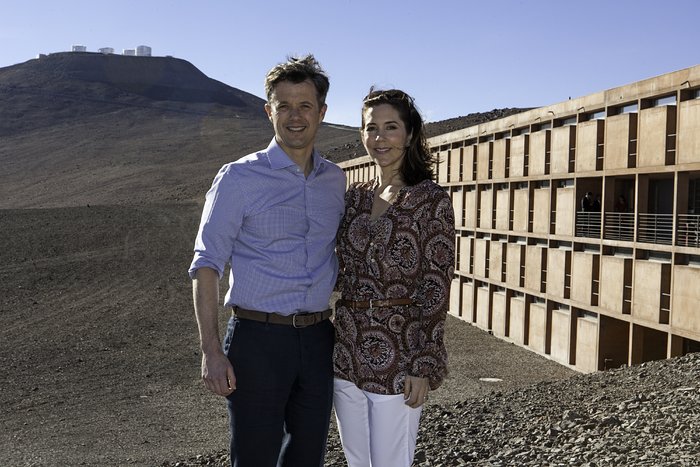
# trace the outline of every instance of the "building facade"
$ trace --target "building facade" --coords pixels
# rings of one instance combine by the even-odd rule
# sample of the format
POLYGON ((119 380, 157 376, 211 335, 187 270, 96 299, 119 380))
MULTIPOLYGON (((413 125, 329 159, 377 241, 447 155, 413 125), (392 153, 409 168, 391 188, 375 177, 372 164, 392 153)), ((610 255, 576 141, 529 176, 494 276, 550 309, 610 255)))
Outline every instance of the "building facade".
MULTIPOLYGON (((700 351, 700 65, 642 81, 533 110, 431 138, 428 143, 439 158, 437 181, 450 193, 454 206, 457 255, 451 298, 450 313, 497 336, 585 373, 700 351)), ((372 178, 377 174, 368 156, 341 163, 350 183, 372 178)))

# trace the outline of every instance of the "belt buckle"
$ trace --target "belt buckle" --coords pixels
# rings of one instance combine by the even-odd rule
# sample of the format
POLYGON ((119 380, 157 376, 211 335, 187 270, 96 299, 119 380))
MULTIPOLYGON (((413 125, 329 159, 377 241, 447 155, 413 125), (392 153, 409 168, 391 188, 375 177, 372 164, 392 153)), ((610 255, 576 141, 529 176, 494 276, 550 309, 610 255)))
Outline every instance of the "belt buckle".
POLYGON ((293 327, 297 329, 304 328, 308 326, 308 324, 297 324, 296 321, 297 316, 306 316, 309 314, 307 313, 296 313, 292 315, 292 323, 293 327))
POLYGON ((374 299, 369 299, 369 309, 375 308, 373 306, 373 303, 374 299))

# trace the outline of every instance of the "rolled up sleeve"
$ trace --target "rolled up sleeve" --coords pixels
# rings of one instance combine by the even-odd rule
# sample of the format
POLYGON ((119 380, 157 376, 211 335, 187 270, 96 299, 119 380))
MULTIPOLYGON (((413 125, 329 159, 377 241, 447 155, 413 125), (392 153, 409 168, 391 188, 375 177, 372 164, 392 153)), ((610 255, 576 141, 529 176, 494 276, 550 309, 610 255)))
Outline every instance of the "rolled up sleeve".
POLYGON ((243 215, 243 198, 244 194, 235 180, 230 164, 221 169, 215 178, 207 194, 194 247, 194 256, 188 272, 191 278, 195 277, 197 269, 207 267, 217 271, 220 279, 223 277, 225 268, 232 255, 234 242, 240 231, 243 215))

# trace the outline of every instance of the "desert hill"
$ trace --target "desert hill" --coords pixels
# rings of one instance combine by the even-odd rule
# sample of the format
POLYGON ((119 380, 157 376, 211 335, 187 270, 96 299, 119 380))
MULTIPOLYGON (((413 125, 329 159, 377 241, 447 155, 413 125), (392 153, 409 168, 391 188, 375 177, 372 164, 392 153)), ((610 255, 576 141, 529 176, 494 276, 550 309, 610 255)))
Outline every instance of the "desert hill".
MULTIPOLYGON (((80 206, 103 204, 141 204, 149 202, 176 202, 199 199, 220 166, 267 145, 273 133, 263 110, 264 100, 209 78, 187 61, 171 57, 144 57, 67 52, 54 54, 0 69, 0 165, 0 208, 22 208, 80 206)), ((332 160, 341 161, 365 154, 356 128, 327 123, 319 131, 318 148, 332 160)), ((520 109, 494 109, 427 125, 429 137, 524 110, 520 109)))
MULTIPOLYGON (((130 57, 67 53, 53 55, 0 70, 0 398, 0 466, 153 465, 219 450, 227 444, 226 417, 221 399, 206 393, 199 378, 200 353, 191 303, 191 285, 187 272, 204 193, 220 165, 266 145, 274 133, 262 110, 262 100, 208 78, 186 61, 165 57, 130 57)), ((502 342, 455 319, 448 324, 450 346, 470 345, 465 352, 453 352, 452 376, 433 400, 489 393, 491 387, 477 379, 485 372, 504 379, 503 387, 518 387, 545 378, 558 379, 572 374, 569 369, 502 342), (472 359, 460 367, 460 356, 472 359)), ((319 147, 337 161, 361 154, 357 129, 328 124, 320 130, 319 147)), ((474 114, 432 128, 457 129, 457 124, 485 117, 474 114)))
MULTIPOLYGON (((199 198, 221 165, 267 145, 274 132, 263 111, 264 100, 209 78, 187 61, 170 57, 141 57, 72 52, 53 54, 0 70, 0 157, 0 208, 54 207, 105 204, 137 204, 154 201, 175 202, 199 198)), ((326 125, 321 130, 320 150, 360 143, 356 129, 337 125, 326 125)))

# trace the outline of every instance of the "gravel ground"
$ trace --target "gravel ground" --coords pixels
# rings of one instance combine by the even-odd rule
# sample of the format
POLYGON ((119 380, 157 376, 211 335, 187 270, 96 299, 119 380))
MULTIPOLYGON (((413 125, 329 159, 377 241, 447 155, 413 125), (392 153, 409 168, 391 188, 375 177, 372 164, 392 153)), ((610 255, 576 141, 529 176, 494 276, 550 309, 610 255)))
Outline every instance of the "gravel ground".
MULTIPOLYGON (((454 403, 432 404, 425 409, 420 431, 414 466, 427 467, 474 465, 491 466, 700 466, 700 354, 690 354, 682 357, 587 375, 578 375, 556 381, 543 382, 510 391, 494 391, 486 396, 473 398, 454 403)), ((223 452, 163 465, 167 466, 228 465, 228 455, 223 452)), ((341 466, 345 464, 337 434, 334 429, 330 437, 326 466, 341 466)))
MULTIPOLYGON (((700 354, 690 354, 676 359, 647 363, 634 367, 578 376, 562 381, 539 384, 511 392, 499 392, 483 398, 432 408, 424 419, 415 466, 448 466, 471 465, 499 466, 696 466, 700 464, 700 354)), ((330 465, 342 465, 333 460, 330 465)))

